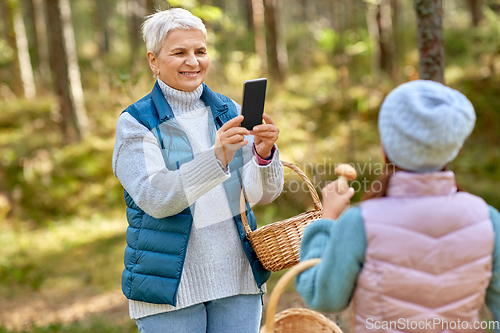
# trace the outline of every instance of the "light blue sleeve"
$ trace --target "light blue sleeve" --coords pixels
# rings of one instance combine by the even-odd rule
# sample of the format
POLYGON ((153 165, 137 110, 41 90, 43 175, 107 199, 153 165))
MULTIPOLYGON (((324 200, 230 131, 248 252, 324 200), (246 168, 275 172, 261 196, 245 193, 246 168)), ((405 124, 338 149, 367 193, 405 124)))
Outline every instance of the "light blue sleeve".
MULTIPOLYGON (((492 268, 492 276, 488 287, 486 292, 486 296, 485 300, 488 307, 493 315, 495 321, 500 321, 500 215, 499 211, 491 206, 489 206, 490 214, 490 218, 492 222, 493 226, 494 234, 494 246, 492 268)), ((500 328, 496 327, 495 332, 500 332, 500 328)))
POLYGON ((364 261, 366 246, 366 237, 360 207, 355 207, 347 210, 339 217, 338 221, 323 219, 315 221, 306 227, 301 244, 300 259, 302 261, 314 258, 322 258, 320 263, 297 276, 296 281, 296 289, 309 306, 319 311, 326 312, 337 312, 346 309, 352 296, 356 282, 364 261))

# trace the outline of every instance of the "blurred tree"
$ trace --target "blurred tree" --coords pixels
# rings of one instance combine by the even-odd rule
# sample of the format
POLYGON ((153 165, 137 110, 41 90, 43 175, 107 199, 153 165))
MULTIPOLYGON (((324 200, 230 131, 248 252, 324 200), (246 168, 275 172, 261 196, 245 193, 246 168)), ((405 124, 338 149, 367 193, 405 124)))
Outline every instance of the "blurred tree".
POLYGON ((392 12, 391 4, 390 0, 381 0, 378 6, 377 17, 377 24, 379 32, 380 65, 380 69, 386 73, 392 78, 394 79, 393 65, 394 61, 394 44, 393 35, 392 12))
MULTIPOLYGON (((301 69, 306 70, 310 69, 313 65, 313 60, 311 56, 315 41, 310 33, 312 32, 310 28, 315 17, 315 9, 309 0, 299 0, 291 4, 300 27, 301 33, 298 37, 297 45, 301 45, 296 48, 296 56, 301 69)), ((334 2, 336 5, 340 2, 336 1, 334 2)))
POLYGON ((62 116, 61 126, 63 134, 63 143, 69 143, 77 141, 81 139, 85 136, 88 129, 88 121, 85 108, 80 73, 77 61, 75 40, 71 18, 71 13, 68 0, 45 0, 48 19, 48 28, 50 39, 50 60, 53 74, 56 93, 59 99, 60 112, 62 116))
MULTIPOLYGON (((477 28, 482 17, 482 0, 467 0, 467 4, 469 8, 472 26, 473 28, 477 28)), ((473 39, 473 50, 472 54, 476 62, 479 62, 481 57, 482 52, 481 43, 481 39, 479 35, 475 35, 473 39)))
POLYGON ((18 60, 20 68, 20 71, 24 94, 25 98, 30 99, 34 98, 36 93, 33 71, 29 49, 28 40, 20 4, 13 1, 9 2, 16 5, 13 8, 13 24, 16 43, 18 60))
POLYGON ((109 49, 109 29, 107 17, 109 17, 109 9, 107 1, 95 0, 94 5, 94 14, 93 16, 96 28, 94 35, 94 40, 98 47, 98 53, 93 62, 93 66, 95 69, 98 76, 99 90, 102 94, 107 94, 110 89, 110 83, 108 71, 107 56, 109 49))
POLYGON ((285 77, 289 66, 288 61, 288 52, 286 40, 286 25, 283 13, 284 11, 283 4, 283 0, 275 0, 275 7, 277 11, 278 15, 277 24, 278 31, 277 38, 277 54, 279 63, 284 76, 285 77))
POLYGON ((469 7, 471 16, 471 21, 473 26, 476 27, 478 26, 480 21, 482 17, 482 10, 481 12, 482 1, 480 0, 467 0, 467 3, 469 7))
POLYGON ((245 8, 246 18, 247 27, 250 32, 253 32, 254 30, 253 14, 252 5, 252 0, 242 0, 243 2, 243 7, 245 8))
POLYGON ((300 0, 300 1, 297 5, 297 2, 294 6, 299 8, 302 10, 299 10, 301 23, 302 22, 306 22, 308 18, 308 11, 307 9, 309 8, 308 3, 311 1, 305 0, 300 0))
POLYGON ((371 37, 374 41, 375 50, 373 55, 372 66, 372 73, 378 78, 381 72, 384 72, 395 81, 396 79, 396 73, 394 69, 394 52, 393 27, 393 8, 391 0, 366 0, 368 8, 367 15, 367 24, 369 31, 371 37))
POLYGON ((442 0, 414 0, 414 7, 416 12, 417 24, 418 45, 420 57, 419 64, 419 73, 421 79, 426 79, 444 83, 444 57, 443 34, 442 17, 443 19, 443 7, 442 0))
POLYGON ((366 0, 367 6, 366 18, 368 30, 370 37, 372 48, 373 48, 371 62, 371 74, 375 77, 375 81, 378 81, 380 76, 381 51, 380 50, 380 34, 377 16, 379 12, 379 6, 377 2, 373 0, 366 0))
POLYGON ((129 33, 130 56, 129 61, 129 67, 134 71, 141 39, 140 34, 140 25, 142 21, 144 14, 144 7, 140 4, 139 0, 124 0, 126 1, 128 29, 129 33))
POLYGON ((33 0, 18 0, 20 5, 22 9, 22 13, 24 17, 24 21, 26 33, 26 37, 27 37, 33 70, 36 72, 38 68, 37 42, 36 40, 35 17, 33 2, 33 0))
POLYGON ((94 15, 94 21, 98 35, 95 38, 98 45, 102 54, 105 55, 109 53, 110 35, 109 18, 111 14, 110 6, 108 1, 95 0, 94 15))
POLYGON ((279 25, 278 18, 278 14, 275 9, 276 0, 265 0, 265 16, 267 35, 267 46, 269 62, 271 69, 270 73, 273 77, 273 78, 279 82, 282 82, 284 77, 282 60, 281 62, 278 51, 279 47, 279 31, 278 29, 279 25))
POLYGON ((0 38, 1 38, 6 40, 5 25, 5 11, 6 13, 5 7, 5 3, 4 1, 0 1, 0 16, 2 23, 1 21, 0 28, 0 38))
POLYGON ((398 4, 398 0, 390 0, 392 17, 391 19, 392 23, 392 37, 393 57, 394 61, 393 62, 392 77, 397 83, 401 71, 399 65, 399 61, 403 52, 403 48, 400 46, 399 33, 400 16, 399 11, 400 7, 398 4))
POLYGON ((46 24, 45 11, 43 5, 43 0, 33 0, 34 16, 36 39, 36 47, 38 59, 38 73, 41 79, 42 85, 48 85, 51 81, 50 65, 49 60, 49 55, 46 24))
POLYGON ((254 30, 254 36, 255 52, 260 60, 261 68, 261 72, 264 77, 267 72, 267 55, 266 48, 265 29, 264 14, 265 10, 264 7, 263 0, 252 0, 252 7, 254 30))
POLYGON ((156 9, 155 1, 153 0, 145 0, 146 15, 149 15, 154 13, 156 9))
POLYGON ((2 8, 2 12, 3 16, 2 19, 4 25, 4 29, 8 45, 13 51, 14 57, 10 66, 9 65, 10 72, 12 79, 11 88, 16 95, 23 95, 23 89, 21 71, 19 62, 17 45, 16 38, 16 32, 14 26, 14 8, 17 4, 17 1, 13 0, 1 0, 2 8))

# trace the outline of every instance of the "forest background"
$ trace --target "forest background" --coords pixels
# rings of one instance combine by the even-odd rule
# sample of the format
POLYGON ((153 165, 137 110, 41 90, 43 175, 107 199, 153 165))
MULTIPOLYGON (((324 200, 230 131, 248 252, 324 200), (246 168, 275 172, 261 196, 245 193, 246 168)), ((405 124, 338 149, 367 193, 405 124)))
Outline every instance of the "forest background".
MULTIPOLYGON (((171 0, 0 0, 0 259, 0 332, 137 332, 135 325, 128 317, 127 303, 120 289, 126 226, 123 189, 112 173, 111 166, 116 120, 124 108, 149 92, 154 82, 147 62, 145 48, 140 36, 140 24, 155 8, 184 7, 205 21, 211 67, 206 81, 209 86, 241 103, 243 81, 259 77, 269 78, 266 111, 281 129, 278 143, 281 158, 296 164, 307 173, 317 190, 336 178, 332 171, 336 163, 353 163, 359 173, 354 204, 380 173, 382 165, 376 121, 380 105, 386 95, 399 84, 419 78, 420 64, 418 34, 427 33, 417 26, 416 11, 423 0, 171 0)), ((432 14, 440 16, 444 41, 444 83, 463 92, 472 102, 478 115, 475 130, 450 168, 455 172, 461 188, 482 197, 496 208, 500 206, 500 0, 435 0, 430 2, 443 8, 432 14)), ((293 216, 312 207, 312 200, 299 178, 288 170, 284 192, 273 204, 256 207, 257 220, 262 225, 293 216)), ((302 303, 292 286, 283 297, 282 309, 302 303)), ((347 333, 349 329, 350 309, 333 316, 347 333)), ((280 275, 274 272, 269 285, 270 291, 280 275)))

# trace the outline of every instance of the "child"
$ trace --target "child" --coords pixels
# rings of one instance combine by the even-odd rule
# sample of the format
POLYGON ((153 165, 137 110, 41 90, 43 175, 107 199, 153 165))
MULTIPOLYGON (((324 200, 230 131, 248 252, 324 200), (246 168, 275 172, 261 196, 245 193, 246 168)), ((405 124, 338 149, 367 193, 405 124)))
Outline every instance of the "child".
POLYGON ((385 173, 380 180, 380 191, 368 193, 360 205, 347 210, 338 218, 355 192, 351 189, 343 195, 337 194, 335 181, 323 189, 324 218, 314 222, 306 228, 301 245, 300 261, 320 257, 322 262, 296 277, 296 288, 307 303, 318 311, 337 312, 346 308, 352 298, 354 306, 354 332, 435 331, 477 331, 485 328, 488 323, 481 323, 479 312, 485 300, 496 321, 500 318, 500 213, 477 196, 457 190, 454 172, 445 170, 446 165, 453 160, 474 127, 475 115, 473 107, 467 98, 457 91, 435 82, 420 80, 401 85, 389 94, 381 106, 378 123, 381 140, 387 163, 385 173))

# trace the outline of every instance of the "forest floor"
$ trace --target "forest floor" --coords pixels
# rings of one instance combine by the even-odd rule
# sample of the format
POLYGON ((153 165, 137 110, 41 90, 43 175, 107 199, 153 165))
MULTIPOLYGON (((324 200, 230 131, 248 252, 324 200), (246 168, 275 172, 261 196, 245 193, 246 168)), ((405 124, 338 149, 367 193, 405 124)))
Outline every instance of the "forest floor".
MULTIPOLYGON (((128 313, 128 302, 122 293, 120 285, 123 266, 123 250, 125 246, 125 222, 121 218, 97 216, 89 221, 74 220, 61 223, 54 222, 47 227, 32 230, 12 228, 6 225, 0 226, 0 241, 3 245, 0 249, 0 263, 0 333, 43 332, 70 332, 74 333, 87 332, 138 332, 134 322, 130 319, 128 313)), ((277 313, 291 307, 305 307, 303 300, 296 292, 292 281, 280 298, 277 313)), ((268 292, 264 297, 263 324, 271 290, 285 271, 273 273, 268 283, 268 292)), ((326 315, 336 321, 347 333, 350 324, 349 309, 342 315, 326 315)))
MULTIPOLYGON (((50 327, 58 331, 75 323, 88 321, 95 322, 104 321, 117 328, 123 328, 131 332, 136 332, 135 325, 128 315, 128 302, 119 289, 93 296, 80 295, 58 301, 52 299, 43 293, 33 293, 17 297, 13 300, 0 300, 0 308, 4 309, 0 317, 3 329, 18 331, 32 331, 33 327, 44 328, 50 331, 50 327)), ((290 308, 302 308, 306 307, 304 302, 297 292, 288 291, 282 294, 277 310, 277 313, 290 308)), ((350 311, 345 311, 340 315, 324 314, 330 319, 335 321, 347 333, 350 329, 350 311)), ((265 305, 263 315, 262 326, 265 322, 265 312, 269 298, 269 294, 265 294, 264 299, 265 305)))

